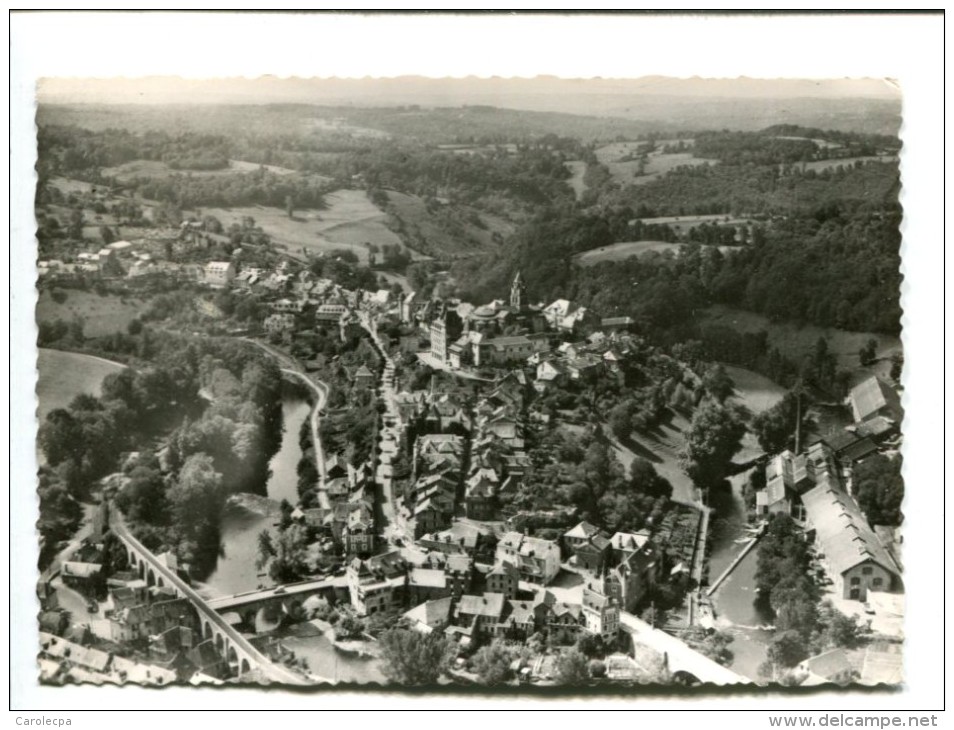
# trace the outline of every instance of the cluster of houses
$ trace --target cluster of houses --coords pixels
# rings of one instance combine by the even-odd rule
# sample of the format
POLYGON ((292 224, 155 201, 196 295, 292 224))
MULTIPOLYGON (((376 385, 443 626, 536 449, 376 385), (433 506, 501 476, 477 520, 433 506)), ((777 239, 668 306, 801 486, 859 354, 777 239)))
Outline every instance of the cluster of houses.
POLYGON ((619 613, 623 605, 617 596, 606 592, 606 583, 596 578, 584 587, 580 603, 561 602, 546 588, 561 570, 561 549, 556 542, 513 532, 496 533, 491 526, 459 521, 446 530, 421 537, 416 543, 365 559, 355 558, 348 565, 347 576, 350 603, 359 615, 370 616, 377 613, 401 611, 412 628, 423 632, 442 631, 465 647, 496 636, 522 640, 539 631, 547 629, 555 641, 574 642, 582 632, 614 642, 619 628, 619 613))
MULTIPOLYGON (((59 578, 66 587, 80 594, 96 612, 94 619, 85 624, 72 622, 60 605, 59 596, 48 577, 37 584, 42 608, 39 618, 41 633, 40 672, 42 680, 52 682, 80 681, 163 685, 198 673, 211 678, 227 678, 235 673, 210 639, 203 639, 196 610, 188 600, 179 597, 171 587, 153 584, 133 570, 115 571, 105 576, 101 559, 103 548, 103 515, 97 515, 93 531, 77 552, 77 560, 63 562, 59 578), (114 647, 123 647, 122 656, 114 651, 114 647)), ((156 558, 173 572, 179 572, 176 557, 167 551, 156 558)))
POLYGON ((459 511, 472 520, 491 521, 509 517, 508 505, 530 471, 530 459, 525 449, 523 415, 528 384, 522 372, 514 372, 499 380, 473 404, 469 390, 434 376, 429 391, 416 393, 401 392, 395 396, 399 419, 405 429, 413 424, 426 433, 417 437, 413 446, 413 467, 410 483, 406 486, 399 518, 408 533, 418 537, 447 527, 459 511))
POLYGON ((456 301, 420 300, 413 291, 400 304, 400 317, 403 324, 417 327, 430 342, 429 361, 436 366, 457 369, 499 367, 526 363, 528 359, 550 351, 553 338, 569 336, 588 330, 601 328, 609 332, 630 329, 634 323, 630 317, 617 317, 600 320, 590 309, 561 298, 548 306, 529 304, 526 287, 518 272, 512 284, 509 303, 499 299, 481 306, 456 301))
POLYGON ((849 398, 855 423, 842 432, 823 437, 798 454, 787 450, 770 458, 765 468, 766 486, 756 493, 756 511, 759 516, 783 513, 791 516, 804 527, 817 546, 819 557, 834 585, 836 594, 847 600, 867 601, 869 592, 896 592, 903 589, 899 551, 893 542, 887 547, 865 517, 852 494, 852 469, 872 454, 896 455, 899 435, 897 429, 901 414, 898 396, 885 382, 873 376, 852 389, 849 398))
POLYGON ((369 554, 375 550, 377 543, 377 528, 374 514, 371 464, 366 462, 354 467, 340 455, 335 454, 325 459, 325 479, 319 483, 316 494, 317 506, 307 507, 299 505, 289 514, 292 520, 313 529, 316 533, 324 538, 324 547, 337 546, 344 555, 369 554))
POLYGON ((383 289, 372 292, 350 290, 326 278, 319 277, 306 269, 293 274, 288 268, 285 261, 275 271, 253 268, 244 268, 233 283, 237 288, 256 292, 267 302, 271 312, 263 321, 263 329, 268 335, 290 336, 301 329, 306 313, 316 327, 329 328, 337 327, 343 338, 345 325, 358 321, 357 311, 361 309, 373 311, 386 308, 392 304, 393 295, 389 290, 383 289))
POLYGON ((167 260, 167 247, 173 245, 174 234, 158 230, 145 232, 143 236, 130 240, 119 240, 105 245, 98 249, 79 252, 68 262, 58 259, 47 259, 38 261, 38 273, 41 278, 49 276, 65 276, 81 273, 109 276, 122 276, 128 279, 138 279, 151 275, 161 275, 208 285, 213 288, 228 288, 236 278, 237 268, 233 261, 211 261, 205 264, 180 262, 167 260))
POLYGON ((656 583, 664 568, 663 554, 653 543, 647 530, 630 533, 616 532, 611 537, 587 522, 581 522, 563 535, 563 543, 571 564, 594 576, 594 580, 603 594, 613 598, 622 609, 631 612, 656 583))

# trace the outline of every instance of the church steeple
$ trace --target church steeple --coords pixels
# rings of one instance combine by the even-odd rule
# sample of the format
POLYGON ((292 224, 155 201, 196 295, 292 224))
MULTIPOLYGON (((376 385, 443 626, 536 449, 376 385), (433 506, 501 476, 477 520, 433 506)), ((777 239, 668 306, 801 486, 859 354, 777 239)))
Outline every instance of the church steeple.
POLYGON ((522 311, 527 304, 527 300, 526 287, 521 278, 520 272, 518 271, 512 283, 510 298, 510 305, 513 310, 522 311))

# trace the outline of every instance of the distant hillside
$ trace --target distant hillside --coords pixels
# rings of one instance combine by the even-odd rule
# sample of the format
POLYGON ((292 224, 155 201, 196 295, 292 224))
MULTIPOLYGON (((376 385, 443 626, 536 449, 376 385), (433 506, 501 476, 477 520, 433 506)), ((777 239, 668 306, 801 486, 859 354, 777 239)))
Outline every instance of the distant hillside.
MULTIPOLYGON (((84 80, 81 85, 70 79, 44 79, 37 92, 42 103, 165 105, 188 105, 194 115, 217 105, 278 104, 360 108, 410 106, 437 108, 479 106, 525 111, 616 118, 615 125, 638 124, 641 129, 672 130, 720 129, 754 130, 778 123, 896 135, 900 126, 901 96, 897 89, 878 79, 682 79, 658 77, 627 79, 564 79, 553 77, 526 79, 487 78, 443 79, 403 77, 371 79, 240 79, 188 80, 167 78, 84 80)), ((595 137, 603 135, 598 125, 593 125, 595 137)), ((591 132, 577 131, 578 136, 589 137, 591 132)))
POLYGON ((653 130, 655 125, 637 120, 575 114, 517 110, 485 106, 425 108, 414 106, 386 107, 320 106, 300 104, 260 105, 156 105, 60 105, 40 104, 37 117, 39 124, 73 125, 96 131, 120 127, 134 131, 162 130, 228 134, 300 134, 319 139, 341 137, 360 139, 391 136, 407 138, 426 144, 506 142, 537 139, 549 135, 578 138, 584 141, 612 140, 618 137, 633 138, 653 130))

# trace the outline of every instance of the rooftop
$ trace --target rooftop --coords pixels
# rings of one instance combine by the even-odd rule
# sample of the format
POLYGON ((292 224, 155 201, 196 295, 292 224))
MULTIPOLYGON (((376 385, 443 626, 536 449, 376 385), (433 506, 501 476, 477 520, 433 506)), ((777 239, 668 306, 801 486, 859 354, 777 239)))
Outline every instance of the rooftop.
POLYGON ((821 479, 817 486, 805 493, 802 498, 809 522, 815 528, 818 541, 832 568, 840 574, 859 564, 869 560, 877 563, 893 574, 899 573, 897 567, 871 528, 853 499, 843 491, 830 485, 827 479, 821 479))

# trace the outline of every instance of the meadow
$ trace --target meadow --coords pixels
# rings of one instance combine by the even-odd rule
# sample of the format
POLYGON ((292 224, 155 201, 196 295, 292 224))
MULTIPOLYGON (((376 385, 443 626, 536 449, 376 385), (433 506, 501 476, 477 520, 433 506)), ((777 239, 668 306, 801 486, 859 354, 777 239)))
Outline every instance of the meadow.
POLYGON ((203 213, 216 216, 227 229, 233 222, 240 223, 243 218, 251 216, 276 244, 283 245, 293 254, 322 254, 338 249, 351 249, 365 264, 369 258, 366 244, 385 245, 401 245, 400 237, 384 225, 388 215, 369 201, 364 191, 341 189, 325 196, 326 208, 321 210, 295 210, 292 219, 283 208, 257 206, 226 208, 204 208, 203 213))
POLYGON ((69 321, 78 316, 84 321, 84 335, 89 338, 99 337, 118 332, 126 332, 129 323, 141 313, 145 306, 142 301, 111 295, 101 296, 93 292, 71 289, 61 290, 67 296, 63 302, 56 302, 47 288, 40 292, 36 308, 36 321, 51 321, 58 319, 69 321))
POLYGON ((820 337, 824 337, 828 343, 829 350, 836 355, 838 368, 852 371, 852 384, 856 384, 873 374, 886 378, 891 368, 891 356, 902 351, 901 340, 894 336, 851 331, 807 325, 800 326, 791 322, 772 322, 766 316, 722 305, 713 305, 700 313, 702 324, 715 324, 729 327, 740 332, 756 332, 763 330, 769 332, 769 345, 778 348, 782 355, 796 362, 801 362, 812 350, 820 337), (878 360, 871 367, 860 367, 858 353, 872 337, 878 341, 876 353, 878 360))
POLYGON ((624 185, 644 185, 664 175, 673 169, 684 165, 695 166, 705 164, 717 164, 719 161, 693 157, 691 152, 664 153, 660 150, 664 145, 675 141, 659 141, 657 150, 648 154, 643 176, 635 176, 640 164, 639 159, 623 160, 629 154, 635 155, 641 142, 617 142, 598 148, 596 154, 598 161, 608 169, 614 180, 624 185))
POLYGON ((99 396, 102 381, 105 376, 123 369, 123 365, 84 354, 40 348, 38 352, 37 368, 38 378, 36 389, 38 404, 37 413, 38 419, 41 423, 50 411, 59 408, 65 408, 77 395, 85 393, 95 396, 99 396))
POLYGON ((605 261, 620 261, 634 256, 638 256, 650 252, 674 251, 678 254, 681 244, 658 241, 644 240, 645 241, 622 242, 587 251, 577 255, 575 260, 580 265, 585 267, 592 266, 605 261))

